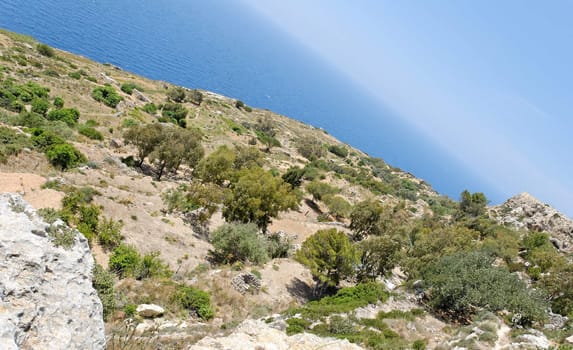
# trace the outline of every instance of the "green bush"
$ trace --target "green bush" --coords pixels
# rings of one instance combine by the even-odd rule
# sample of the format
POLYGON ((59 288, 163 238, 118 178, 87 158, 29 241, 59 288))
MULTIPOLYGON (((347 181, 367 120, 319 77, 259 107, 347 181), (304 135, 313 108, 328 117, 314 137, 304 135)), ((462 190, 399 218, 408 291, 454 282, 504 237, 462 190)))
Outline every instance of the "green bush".
POLYGON ((151 252, 146 254, 141 258, 140 263, 137 268, 135 277, 139 280, 149 278, 159 277, 163 277, 168 278, 173 274, 168 265, 162 261, 159 257, 159 252, 151 252))
POLYGON ((93 275, 92 284, 94 288, 97 292, 100 299, 102 303, 103 309, 103 314, 104 320, 107 320, 113 313, 115 309, 115 299, 114 282, 113 275, 107 271, 99 264, 95 264, 93 271, 93 275))
POLYGON ((339 157, 344 158, 346 158, 348 155, 348 150, 346 147, 338 145, 332 145, 328 147, 328 151, 334 154, 339 157))
POLYGON ((305 173, 305 169, 304 169, 294 166, 290 168, 289 168, 286 173, 282 175, 282 178, 284 182, 288 183, 294 188, 300 187, 301 183, 302 185, 302 180, 305 173))
POLYGON ((140 91, 141 92, 143 92, 143 88, 136 84, 131 82, 127 82, 129 83, 123 83, 120 88, 123 92, 130 95, 132 94, 134 89, 136 89, 140 91))
POLYGON ((60 97, 55 97, 53 101, 53 105, 56 109, 60 109, 64 107, 64 100, 60 97))
POLYGON ((239 261, 244 262, 249 261, 255 264, 264 263, 269 260, 267 242, 259 236, 256 224, 225 224, 215 230, 211 235, 211 243, 213 244, 214 250, 210 252, 211 257, 218 262, 229 264, 239 261))
POLYGON ((66 142, 64 139, 52 132, 39 128, 35 128, 30 130, 32 135, 31 140, 35 147, 43 151, 54 145, 61 144, 65 144, 66 142))
POLYGON ((143 111, 149 114, 154 115, 155 115, 157 111, 157 107, 155 104, 151 103, 146 103, 142 108, 143 111))
POLYGON ((50 109, 50 104, 48 100, 44 98, 34 98, 31 103, 31 112, 34 113, 41 114, 39 115, 45 116, 48 111, 49 107, 50 109))
POLYGON ((103 140, 103 134, 97 130, 92 127, 86 126, 87 125, 83 125, 78 128, 78 132, 82 135, 94 140, 103 140))
POLYGON ((335 195, 341 191, 337 188, 332 186, 324 182, 316 181, 311 181, 306 187, 306 189, 310 195, 311 194, 314 200, 321 200, 325 197, 331 195, 335 195))
POLYGON ((45 44, 40 44, 37 44, 36 49, 41 55, 48 57, 53 57, 55 56, 55 52, 54 49, 49 46, 45 44))
POLYGON ((99 206, 93 205, 84 205, 79 207, 78 212, 77 224, 77 228, 90 242, 96 236, 99 223, 99 217, 101 210, 99 206))
POLYGON ((182 105, 178 103, 167 103, 163 105, 162 112, 162 116, 172 121, 173 123, 182 127, 186 127, 186 121, 185 119, 189 111, 182 105))
POLYGON ((110 257, 108 266, 110 271, 115 273, 121 278, 134 277, 141 263, 141 257, 139 253, 135 247, 126 244, 122 244, 114 249, 110 257))
POLYGON ((80 80, 82 77, 81 73, 79 71, 76 71, 68 73, 68 76, 73 79, 80 80))
POLYGON ((105 86, 100 86, 95 88, 92 92, 92 97, 95 101, 101 102, 110 107, 115 108, 122 99, 122 98, 115 90, 111 85, 106 84, 105 86))
POLYGON ((180 286, 174 294, 173 299, 183 308, 193 312, 200 318, 204 320, 211 320, 214 316, 214 310, 211 305, 210 296, 208 293, 189 286, 180 286))
POLYGON ((428 305, 445 316, 464 321, 472 316, 480 307, 493 312, 507 310, 514 313, 519 313, 522 317, 519 322, 523 324, 527 324, 545 317, 544 311, 547 306, 540 295, 533 291, 529 290, 524 282, 504 268, 493 266, 494 257, 478 251, 445 256, 436 262, 429 265, 423 272, 424 281, 430 289, 428 305))
POLYGON ((6 127, 0 127, 0 163, 6 163, 9 157, 19 154, 24 148, 33 147, 33 143, 23 134, 18 133, 14 130, 6 127))
POLYGON ((300 333, 302 333, 309 328, 312 323, 312 322, 305 319, 294 317, 286 320, 287 325, 286 332, 289 336, 300 333))
POLYGON ((176 103, 183 103, 186 97, 186 92, 184 88, 180 87, 173 87, 169 89, 167 93, 167 97, 172 101, 176 103))
POLYGON ((108 219, 104 218, 98 222, 97 229, 97 237, 100 244, 104 247, 108 249, 113 249, 121 244, 122 239, 121 230, 123 226, 122 222, 117 222, 110 218, 108 219))
POLYGON ((68 126, 72 126, 76 125, 80 117, 80 113, 77 109, 73 108, 63 108, 61 109, 55 109, 51 111, 47 114, 47 119, 53 121, 59 120, 65 122, 68 126))
POLYGON ((310 136, 306 136, 301 138, 297 142, 297 149, 300 154, 304 157, 311 161, 322 158, 325 154, 323 145, 316 137, 310 136))
POLYGON ((327 207, 329 211, 329 213, 338 219, 342 219, 349 216, 352 209, 352 205, 341 196, 328 195, 323 198, 323 200, 327 207))
POLYGON ((87 158, 78 150, 73 146, 69 144, 57 144, 49 147, 46 151, 46 155, 48 159, 52 165, 61 169, 66 170, 77 166, 87 161, 87 158))
POLYGON ((188 94, 187 99, 192 103, 199 106, 202 103, 203 99, 203 95, 199 90, 193 89, 194 90, 190 90, 188 94))
POLYGON ((57 247, 61 247, 68 250, 73 247, 75 243, 76 233, 74 230, 64 225, 50 225, 48 228, 48 235, 52 243, 57 247))

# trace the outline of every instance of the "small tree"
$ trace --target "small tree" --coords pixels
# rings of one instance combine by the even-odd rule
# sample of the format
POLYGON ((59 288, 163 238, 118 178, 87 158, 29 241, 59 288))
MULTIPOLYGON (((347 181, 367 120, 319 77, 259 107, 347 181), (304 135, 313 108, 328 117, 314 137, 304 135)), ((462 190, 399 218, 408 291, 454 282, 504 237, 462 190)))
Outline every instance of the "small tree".
POLYGON ((345 233, 334 229, 320 230, 305 240, 302 245, 295 255, 295 259, 310 269, 312 275, 317 281, 317 287, 322 290, 328 287, 337 287, 341 280, 353 276, 355 267, 358 262, 358 255, 353 245, 345 233))
POLYGON ((59 109, 55 109, 50 111, 47 115, 47 119, 53 121, 57 121, 57 120, 65 122, 68 126, 72 126, 76 125, 80 117, 80 113, 77 109, 73 108, 63 108, 59 109))
POLYGON ((383 208, 379 203, 370 200, 366 200, 355 205, 350 215, 351 220, 350 227, 354 234, 353 236, 354 240, 359 240, 370 235, 379 235, 380 233, 378 222, 381 216, 383 208))
POLYGON ((290 185, 284 183, 280 177, 274 177, 271 173, 266 171, 261 168, 256 167, 238 171, 236 182, 231 184, 231 193, 224 202, 223 215, 227 221, 237 221, 245 223, 255 223, 265 233, 267 226, 271 223, 271 219, 277 216, 279 212, 298 207, 298 200, 296 195, 290 191, 290 185))
POLYGON ((138 154, 138 162, 137 166, 141 167, 144 161, 162 141, 164 136, 163 131, 163 126, 160 124, 149 124, 145 125, 136 125, 127 130, 124 135, 125 144, 133 144, 137 148, 138 154))
POLYGON ((175 128, 164 128, 161 140, 150 155, 150 160, 157 166, 157 180, 160 180, 162 176, 165 172, 176 172, 179 168, 181 164, 186 164, 192 168, 196 167, 199 161, 205 154, 200 142, 201 135, 197 131, 175 128))
POLYGON ((236 158, 236 154, 225 145, 223 145, 201 161, 198 168, 198 176, 204 181, 219 185, 223 185, 225 181, 230 179, 230 176, 235 166, 236 158))
POLYGON ((186 97, 186 92, 184 88, 180 87, 173 87, 169 89, 167 93, 167 97, 172 101, 176 103, 183 103, 186 97))
POLYGON ((202 103, 203 99, 203 95, 199 90, 195 89, 191 90, 190 90, 187 97, 190 102, 198 106, 202 103))
POLYGON ((286 173, 282 175, 282 179, 287 183, 288 183, 294 188, 300 187, 302 183, 303 177, 305 174, 305 169, 303 169, 299 167, 294 166, 290 168, 289 168, 286 173))
POLYGON ((329 213, 337 219, 342 219, 348 217, 353 206, 341 196, 336 196, 328 195, 324 197, 324 201, 329 211, 329 213))
POLYGON ((485 211, 488 201, 485 195, 481 192, 471 193, 465 189, 461 194, 461 195, 457 217, 462 217, 466 216, 475 217, 483 215, 485 211))
POLYGON ((399 254, 401 247, 399 240, 385 236, 380 237, 373 237, 359 242, 358 247, 360 258, 360 266, 358 274, 359 280, 374 280, 379 276, 383 276, 393 269, 399 260, 399 254))

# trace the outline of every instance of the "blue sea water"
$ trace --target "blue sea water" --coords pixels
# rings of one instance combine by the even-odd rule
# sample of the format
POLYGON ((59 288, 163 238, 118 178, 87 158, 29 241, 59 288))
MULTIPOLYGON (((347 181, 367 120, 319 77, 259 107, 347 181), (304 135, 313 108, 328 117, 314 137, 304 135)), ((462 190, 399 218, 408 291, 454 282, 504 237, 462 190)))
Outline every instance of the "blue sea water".
POLYGON ((0 5, 0 27, 13 31, 28 34, 47 44, 102 62, 108 62, 146 77, 163 80, 189 87, 205 89, 242 100, 249 105, 267 109, 325 129, 339 139, 427 180, 439 191, 455 198, 466 187, 475 190, 487 190, 483 184, 442 151, 366 94, 362 90, 289 37, 244 7, 239 0, 25 0, 1 0, 0 5))

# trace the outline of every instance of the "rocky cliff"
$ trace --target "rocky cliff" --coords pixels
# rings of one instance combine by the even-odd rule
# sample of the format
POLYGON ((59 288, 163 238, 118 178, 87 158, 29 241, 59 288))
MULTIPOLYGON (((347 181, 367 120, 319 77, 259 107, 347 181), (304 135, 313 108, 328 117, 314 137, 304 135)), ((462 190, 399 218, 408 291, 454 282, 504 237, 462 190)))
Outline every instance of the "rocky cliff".
POLYGON ((573 252, 573 221, 547 204, 543 203, 528 193, 521 193, 509 199, 504 203, 490 209, 490 215, 502 224, 510 225, 518 229, 526 229, 536 231, 543 231, 549 233, 553 242, 561 251, 569 253, 573 252))
POLYGON ((18 194, 0 194, 0 349, 6 350, 25 349, 45 350, 70 349, 105 349, 105 337, 101 303, 92 285, 92 270, 94 263, 87 241, 79 232, 70 229, 59 221, 51 225, 43 221, 31 206, 24 202, 18 194))

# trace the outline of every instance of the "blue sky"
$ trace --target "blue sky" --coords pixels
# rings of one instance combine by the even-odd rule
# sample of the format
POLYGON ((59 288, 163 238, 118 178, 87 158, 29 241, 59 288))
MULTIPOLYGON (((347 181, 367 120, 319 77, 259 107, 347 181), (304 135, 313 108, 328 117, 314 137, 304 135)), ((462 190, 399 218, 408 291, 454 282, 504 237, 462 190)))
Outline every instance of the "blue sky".
POLYGON ((543 2, 509 0, 505 1, 392 1, 370 0, 353 1, 335 0, 241 0, 246 6, 319 56, 374 97, 437 147, 444 149, 464 167, 480 178, 493 193, 485 193, 495 201, 526 191, 573 217, 573 140, 570 136, 573 129, 573 68, 572 24, 573 2, 561 1, 543 2))

